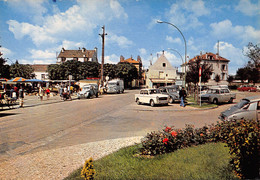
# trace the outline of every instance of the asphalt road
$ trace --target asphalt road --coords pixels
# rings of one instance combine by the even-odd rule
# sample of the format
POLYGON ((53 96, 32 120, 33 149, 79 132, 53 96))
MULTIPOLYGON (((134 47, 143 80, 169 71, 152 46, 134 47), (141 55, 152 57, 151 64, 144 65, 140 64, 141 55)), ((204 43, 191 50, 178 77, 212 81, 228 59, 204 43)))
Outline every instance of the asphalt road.
MULTIPOLYGON (((177 104, 166 106, 152 107, 144 105, 137 105, 134 101, 134 95, 139 90, 129 90, 122 94, 103 95, 98 98, 76 100, 64 102, 60 102, 9 110, 0 112, 0 139, 0 161, 19 155, 27 154, 40 151, 64 147, 91 142, 102 140, 126 137, 139 136, 143 136, 152 131, 160 130, 166 126, 174 126, 177 128, 181 128, 188 124, 192 124, 196 127, 200 127, 206 124, 217 123, 219 113, 233 104, 224 104, 215 109, 202 110, 198 110, 188 107, 182 108, 177 104)), ((236 102, 243 97, 250 95, 250 96, 259 95, 259 93, 242 93, 238 92, 236 102)))

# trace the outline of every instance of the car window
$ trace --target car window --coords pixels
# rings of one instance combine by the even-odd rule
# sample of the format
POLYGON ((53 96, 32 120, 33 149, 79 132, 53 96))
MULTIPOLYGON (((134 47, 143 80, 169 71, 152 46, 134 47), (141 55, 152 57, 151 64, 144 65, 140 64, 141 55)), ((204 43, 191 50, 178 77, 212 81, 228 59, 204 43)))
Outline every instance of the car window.
POLYGON ((257 110, 260 110, 260 101, 258 101, 257 110))
POLYGON ((253 111, 255 111, 257 108, 257 102, 254 102, 253 104, 252 102, 248 108, 248 110, 253 111))
POLYGON ((148 91, 146 90, 145 89, 144 94, 147 94, 148 96, 148 91))
POLYGON ((157 90, 153 89, 155 90, 150 90, 150 94, 156 94, 157 92, 157 90))
POLYGON ((225 92, 222 88, 221 93, 221 94, 225 93, 225 92))
POLYGON ((227 89, 224 90, 225 93, 229 93, 229 90, 227 89))
POLYGON ((245 99, 242 100, 234 106, 238 107, 239 109, 243 107, 244 107, 249 104, 249 101, 245 99))

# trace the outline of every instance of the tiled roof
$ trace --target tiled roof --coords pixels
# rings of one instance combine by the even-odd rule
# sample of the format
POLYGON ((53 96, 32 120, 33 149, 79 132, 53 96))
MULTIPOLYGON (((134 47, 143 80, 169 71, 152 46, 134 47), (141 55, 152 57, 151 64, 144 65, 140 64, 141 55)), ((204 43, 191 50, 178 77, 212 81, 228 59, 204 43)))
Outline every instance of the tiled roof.
POLYGON ((127 58, 129 59, 124 60, 124 62, 127 62, 131 64, 139 64, 139 62, 131 58, 127 58))
POLYGON ((47 70, 48 64, 35 64, 31 65, 35 72, 46 72, 47 70))
POLYGON ((82 49, 78 50, 66 50, 62 51, 62 49, 58 57, 59 58, 82 58, 86 57, 87 58, 93 58, 93 56, 95 52, 95 50, 85 50, 83 53, 82 49))
MULTIPOLYGON (((217 61, 224 61, 229 62, 229 60, 223 57, 213 53, 209 52, 208 53, 202 54, 201 57, 202 60, 206 60, 217 61)), ((200 55, 196 56, 193 58, 189 60, 189 63, 194 62, 199 59, 200 56, 198 56, 200 55)))

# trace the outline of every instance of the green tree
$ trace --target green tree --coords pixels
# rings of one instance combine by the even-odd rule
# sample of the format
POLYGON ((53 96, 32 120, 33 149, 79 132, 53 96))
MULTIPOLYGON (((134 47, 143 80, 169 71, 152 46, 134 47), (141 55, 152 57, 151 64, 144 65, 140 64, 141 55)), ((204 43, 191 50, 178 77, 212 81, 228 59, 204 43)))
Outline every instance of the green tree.
POLYGON ((119 62, 116 66, 116 77, 119 78, 123 79, 126 87, 127 87, 129 82, 133 81, 133 80, 138 78, 138 72, 136 67, 132 64, 125 62, 119 62))
POLYGON ((49 79, 54 80, 62 80, 63 78, 63 70, 62 70, 60 65, 58 64, 50 64, 52 65, 48 65, 47 70, 49 79))
POLYGON ((233 82, 234 78, 234 76, 230 75, 229 75, 227 79, 227 80, 229 84, 233 82))
POLYGON ((22 77, 28 79, 35 77, 34 71, 32 67, 28 64, 24 65, 26 64, 19 64, 18 60, 16 60, 16 62, 10 66, 10 76, 11 78, 18 77, 22 77))
POLYGON ((9 72, 10 66, 8 64, 4 64, 8 61, 6 59, 1 56, 3 55, 0 51, 0 78, 5 78, 9 79, 10 78, 10 74, 9 72))
POLYGON ((236 79, 241 80, 243 82, 248 79, 248 68, 244 67, 243 68, 239 68, 236 73, 236 79))
POLYGON ((113 64, 107 64, 109 63, 105 64, 104 65, 104 76, 107 76, 111 78, 112 79, 116 78, 117 65, 113 64))
POLYGON ((245 57, 246 55, 249 59, 249 62, 251 62, 247 64, 251 64, 250 63, 256 68, 260 68, 260 49, 258 45, 255 45, 251 42, 249 42, 247 46, 247 51, 245 53, 245 57))
POLYGON ((88 62, 90 61, 81 63, 81 65, 79 67, 79 79, 85 79, 89 77, 98 77, 99 75, 100 64, 96 62, 88 62))
POLYGON ((213 69, 212 68, 209 64, 205 62, 202 65, 200 59, 196 60, 198 61, 189 64, 188 67, 189 67, 187 73, 186 78, 186 82, 188 83, 192 83, 196 85, 198 84, 199 80, 199 69, 201 66, 202 70, 201 77, 201 82, 206 83, 210 78, 212 74, 213 69))

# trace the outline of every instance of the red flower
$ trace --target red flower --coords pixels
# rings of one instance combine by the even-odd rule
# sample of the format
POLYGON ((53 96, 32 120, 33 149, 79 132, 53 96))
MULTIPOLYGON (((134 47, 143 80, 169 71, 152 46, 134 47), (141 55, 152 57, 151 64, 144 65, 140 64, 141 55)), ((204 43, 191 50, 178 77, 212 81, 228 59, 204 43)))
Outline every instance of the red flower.
POLYGON ((167 142, 170 140, 167 138, 166 137, 163 141, 163 143, 167 145, 167 142))
POLYGON ((171 130, 171 127, 166 127, 165 131, 168 132, 172 131, 171 130))
POLYGON ((205 135, 203 134, 202 132, 200 135, 201 137, 205 135))
POLYGON ((177 132, 174 131, 170 134, 175 137, 177 136, 177 132))

